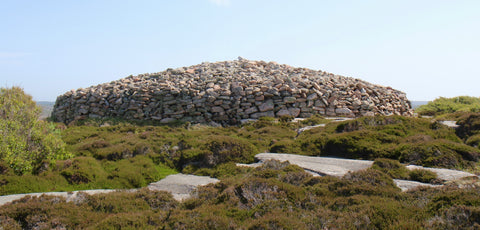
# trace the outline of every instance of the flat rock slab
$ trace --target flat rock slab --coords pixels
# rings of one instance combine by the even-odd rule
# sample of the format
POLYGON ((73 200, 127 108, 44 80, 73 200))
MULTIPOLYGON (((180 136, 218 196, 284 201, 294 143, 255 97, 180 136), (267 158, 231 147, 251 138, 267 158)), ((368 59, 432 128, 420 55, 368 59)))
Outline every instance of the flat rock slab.
MULTIPOLYGON (((204 176, 199 176, 180 174, 176 174, 174 175, 170 175, 161 180, 157 182, 152 183, 147 187, 151 190, 154 190, 171 192, 174 198, 179 201, 190 197, 193 190, 200 186, 219 182, 219 180, 217 179, 204 176)), ((58 196, 66 198, 66 202, 75 202, 76 198, 82 199, 78 196, 80 192, 81 193, 85 193, 91 195, 114 192, 115 191, 126 191, 133 192, 138 189, 123 190, 105 189, 99 189, 97 190, 85 190, 69 192, 54 192, 36 193, 16 194, 10 195, 0 196, 0 206, 1 206, 10 202, 21 199, 27 196, 38 197, 42 195, 58 196)))
POLYGON ((451 128, 457 128, 460 126, 456 124, 456 121, 440 121, 440 123, 447 126, 451 128))
POLYGON ((308 126, 304 127, 297 130, 297 134, 299 134, 305 131, 316 128, 320 127, 324 127, 327 125, 325 124, 318 124, 320 125, 308 126))
POLYGON ((200 176, 181 174, 173 174, 175 175, 170 175, 159 181, 149 184, 148 187, 151 190, 164 191, 171 192, 174 198, 175 199, 180 201, 188 198, 191 196, 191 192, 199 186, 207 185, 207 184, 220 182, 217 179, 205 176, 200 176))
POLYGON ((69 192, 53 192, 37 193, 33 193, 19 194, 0 196, 0 206, 13 201, 21 199, 27 196, 38 197, 42 195, 46 195, 63 197, 66 198, 66 201, 69 202, 75 201, 79 193, 85 193, 91 195, 103 193, 108 193, 116 191, 120 191, 119 190, 107 189, 99 189, 97 190, 85 190, 69 192))
POLYGON ((437 185, 426 183, 419 182, 415 181, 405 180, 395 179, 393 180, 397 187, 399 187, 402 191, 406 191, 420 186, 435 187, 439 187, 443 185, 437 185))
POLYGON ((350 171, 357 171, 361 170, 366 169, 372 166, 373 161, 363 160, 357 160, 336 158, 326 157, 317 157, 307 156, 292 154, 270 153, 260 153, 254 157, 260 161, 273 160, 284 161, 288 161, 292 164, 294 164, 307 170, 321 175, 328 175, 332 176, 341 177, 348 173, 350 171))
POLYGON ((434 168, 430 168, 421 166, 413 165, 409 165, 405 167, 410 170, 417 169, 423 169, 431 171, 436 173, 438 178, 439 179, 447 181, 451 181, 460 179, 464 177, 466 177, 477 176, 474 174, 462 171, 449 169, 434 168))
MULTIPOLYGON (((288 161, 292 164, 298 165, 308 172, 315 176, 322 176, 327 175, 341 177, 350 171, 357 171, 370 168, 374 161, 346 159, 326 157, 315 157, 292 154, 274 153, 262 153, 255 156, 260 162, 248 165, 242 164, 236 164, 240 166, 258 167, 264 162, 268 160, 288 161)), ((452 181, 467 177, 478 177, 474 174, 458 170, 435 168, 431 168, 413 165, 410 165, 405 167, 410 170, 417 169, 425 169, 437 173, 439 179, 446 181, 452 181)), ((436 185, 427 183, 423 183, 415 181, 401 180, 395 179, 394 181, 396 185, 404 191, 420 186, 438 187, 443 185, 436 185)))

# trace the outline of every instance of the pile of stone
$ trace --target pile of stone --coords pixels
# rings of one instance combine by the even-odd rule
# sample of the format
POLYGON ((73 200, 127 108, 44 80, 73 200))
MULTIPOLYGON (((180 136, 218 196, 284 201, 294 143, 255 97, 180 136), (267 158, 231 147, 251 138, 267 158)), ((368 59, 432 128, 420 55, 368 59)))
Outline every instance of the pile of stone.
POLYGON ((240 58, 237 60, 212 63, 207 62, 193 66, 167 70, 163 72, 133 76, 83 89, 72 90, 57 98, 52 116, 56 121, 68 123, 72 121, 88 118, 119 117, 127 119, 156 120, 167 123, 179 120, 184 122, 203 123, 237 124, 243 119, 257 119, 264 116, 274 117, 289 116, 305 118, 317 114, 325 116, 344 116, 348 117, 371 116, 376 114, 389 115, 412 115, 411 106, 404 93, 394 89, 373 84, 357 79, 304 68, 297 68, 273 62, 253 61, 240 58))

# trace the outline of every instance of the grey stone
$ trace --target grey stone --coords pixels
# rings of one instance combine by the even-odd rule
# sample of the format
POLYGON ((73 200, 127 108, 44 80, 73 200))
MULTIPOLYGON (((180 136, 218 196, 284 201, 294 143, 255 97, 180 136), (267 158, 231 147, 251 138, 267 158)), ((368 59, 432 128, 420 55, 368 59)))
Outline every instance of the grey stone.
POLYGON ((288 111, 289 111, 291 116, 296 117, 298 117, 301 111, 301 109, 299 108, 289 108, 288 111))
POLYGON ((291 115, 289 110, 287 109, 282 109, 280 110, 276 113, 277 117, 285 116, 289 116, 291 115))
POLYGON ((263 112, 267 111, 272 110, 274 109, 274 105, 273 100, 270 99, 266 101, 257 108, 262 112, 263 112))
POLYGON ((219 106, 215 106, 211 108, 211 111, 215 113, 219 113, 224 112, 224 108, 223 108, 219 106))
POLYGON ((285 103, 295 103, 297 99, 294 97, 285 97, 284 100, 285 103))

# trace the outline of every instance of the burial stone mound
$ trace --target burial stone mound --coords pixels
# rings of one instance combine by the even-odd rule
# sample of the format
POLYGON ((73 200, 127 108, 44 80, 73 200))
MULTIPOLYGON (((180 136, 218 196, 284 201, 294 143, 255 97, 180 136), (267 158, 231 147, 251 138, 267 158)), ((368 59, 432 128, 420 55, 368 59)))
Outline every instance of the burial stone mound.
POLYGON ((70 91, 57 98, 52 114, 54 120, 65 123, 88 118, 120 117, 125 119, 156 120, 167 123, 178 120, 186 122, 203 123, 237 124, 243 119, 256 119, 263 116, 278 117, 287 115, 304 118, 317 114, 325 116, 345 116, 349 117, 370 116, 378 114, 385 115, 412 115, 411 105, 403 92, 387 87, 377 85, 358 79, 336 75, 331 73, 303 68, 298 68, 273 62, 253 61, 240 58, 237 60, 212 63, 207 62, 197 65, 166 70, 162 72, 130 76, 116 81, 70 91))

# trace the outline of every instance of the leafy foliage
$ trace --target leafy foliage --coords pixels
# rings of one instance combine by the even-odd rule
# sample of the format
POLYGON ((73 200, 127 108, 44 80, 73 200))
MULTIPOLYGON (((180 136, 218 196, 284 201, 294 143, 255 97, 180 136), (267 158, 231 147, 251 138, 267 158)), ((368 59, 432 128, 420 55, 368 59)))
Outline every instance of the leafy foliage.
POLYGON ((65 150, 65 145, 60 137, 60 133, 53 124, 39 120, 39 115, 40 111, 33 100, 31 96, 25 94, 21 88, 17 87, 10 88, 0 88, 0 159, 10 166, 16 173, 20 174, 33 172, 36 173, 43 170, 58 159, 65 159, 72 156, 65 150))

